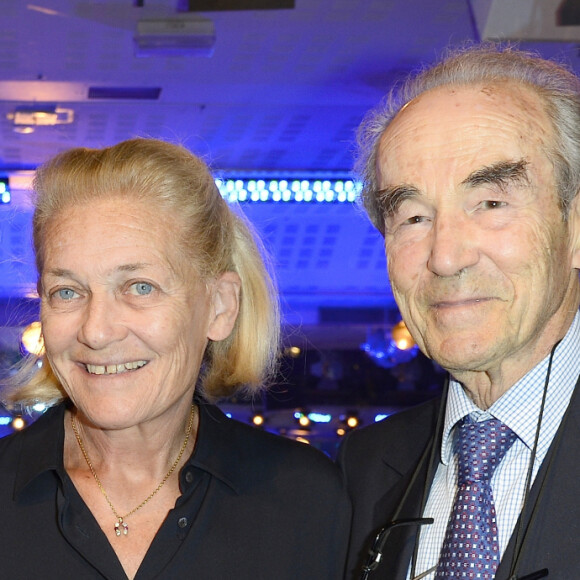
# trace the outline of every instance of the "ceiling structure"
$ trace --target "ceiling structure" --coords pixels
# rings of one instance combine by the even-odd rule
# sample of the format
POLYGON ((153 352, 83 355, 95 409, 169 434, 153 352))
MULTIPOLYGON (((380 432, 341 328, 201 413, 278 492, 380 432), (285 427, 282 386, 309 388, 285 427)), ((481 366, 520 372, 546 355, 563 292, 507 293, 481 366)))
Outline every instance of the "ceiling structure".
MULTIPOLYGON (((418 67, 434 61, 446 47, 487 37, 525 38, 522 47, 539 49, 545 56, 562 58, 580 72, 574 9, 561 0, 295 0, 293 8, 266 10, 209 10, 195 13, 196 0, 4 0, 0 17, 0 176, 10 176, 13 202, 0 207, 0 319, 5 328, 20 323, 11 306, 34 293, 35 281, 30 246, 30 206, 26 192, 31 170, 57 152, 73 146, 103 147, 134 136, 150 136, 179 142, 205 158, 217 174, 227 176, 349 178, 355 131, 365 112, 377 103, 393 84, 418 67), (154 20, 167 28, 179 24, 187 28, 209 19, 216 33, 212 56, 168 55, 168 48, 150 56, 136 56, 135 37, 143 22, 154 20), (42 124, 51 114, 55 125, 42 124), (565 26, 555 25, 565 15, 565 26)), ((305 337, 318 348, 357 348, 369 326, 392 322, 393 299, 388 287, 381 239, 358 209, 349 204, 254 203, 242 207, 264 238, 273 256, 291 340, 303 343, 305 337)), ((208 0, 199 0, 197 6, 208 6, 208 0)))

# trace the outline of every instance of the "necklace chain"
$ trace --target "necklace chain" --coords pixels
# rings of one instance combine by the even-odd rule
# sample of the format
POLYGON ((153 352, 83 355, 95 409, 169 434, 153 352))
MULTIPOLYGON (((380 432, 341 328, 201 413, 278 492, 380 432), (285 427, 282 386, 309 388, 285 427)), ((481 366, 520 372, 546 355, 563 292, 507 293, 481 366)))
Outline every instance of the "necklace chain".
POLYGON ((117 512, 103 486, 89 457, 82 440, 75 420, 74 413, 71 412, 71 425, 77 441, 86 462, 100 490, 107 502, 117 520, 114 527, 114 531, 117 536, 128 535, 128 527, 124 520, 136 512, 149 502, 160 490, 178 466, 187 446, 192 431, 195 414, 195 405, 192 404, 185 438, 178 455, 171 467, 157 487, 138 505, 126 514, 122 516, 117 512))

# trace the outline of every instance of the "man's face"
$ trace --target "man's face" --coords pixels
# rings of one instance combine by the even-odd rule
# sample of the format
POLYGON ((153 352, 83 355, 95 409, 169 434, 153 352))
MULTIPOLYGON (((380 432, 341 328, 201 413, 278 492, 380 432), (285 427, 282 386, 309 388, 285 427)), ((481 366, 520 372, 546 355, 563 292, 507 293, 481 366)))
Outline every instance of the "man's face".
POLYGON ((569 223, 565 223, 558 203, 553 168, 546 154, 552 139, 552 128, 539 99, 530 89, 510 83, 487 86, 443 87, 427 92, 403 109, 381 138, 377 166, 379 185, 384 192, 387 260, 392 289, 405 321, 422 351, 452 372, 501 370, 516 380, 546 355, 566 329, 578 308, 578 285, 575 256, 577 220, 575 209, 571 211, 569 223))

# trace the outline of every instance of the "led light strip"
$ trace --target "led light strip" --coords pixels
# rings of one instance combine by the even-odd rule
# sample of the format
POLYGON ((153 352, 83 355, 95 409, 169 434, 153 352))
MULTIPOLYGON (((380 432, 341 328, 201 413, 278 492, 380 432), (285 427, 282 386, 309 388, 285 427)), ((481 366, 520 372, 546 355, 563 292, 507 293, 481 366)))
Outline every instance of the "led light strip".
POLYGON ((347 179, 243 179, 216 179, 216 184, 223 198, 230 202, 270 202, 315 203, 353 203, 358 197, 361 187, 360 183, 347 179))
POLYGON ((11 200, 11 195, 8 182, 8 179, 0 178, 0 204, 9 204, 11 200))

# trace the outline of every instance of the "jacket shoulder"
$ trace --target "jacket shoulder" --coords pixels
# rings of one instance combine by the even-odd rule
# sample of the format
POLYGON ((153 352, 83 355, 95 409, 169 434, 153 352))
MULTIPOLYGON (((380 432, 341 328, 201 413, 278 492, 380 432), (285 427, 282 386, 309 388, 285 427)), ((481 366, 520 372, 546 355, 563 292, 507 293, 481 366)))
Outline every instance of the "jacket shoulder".
POLYGON ((440 397, 419 405, 394 414, 377 423, 359 429, 349 433, 342 443, 339 454, 339 462, 344 470, 359 469, 363 464, 376 465, 384 460, 388 463, 391 458, 395 464, 403 462, 405 458, 418 457, 434 433, 441 402, 440 397))

